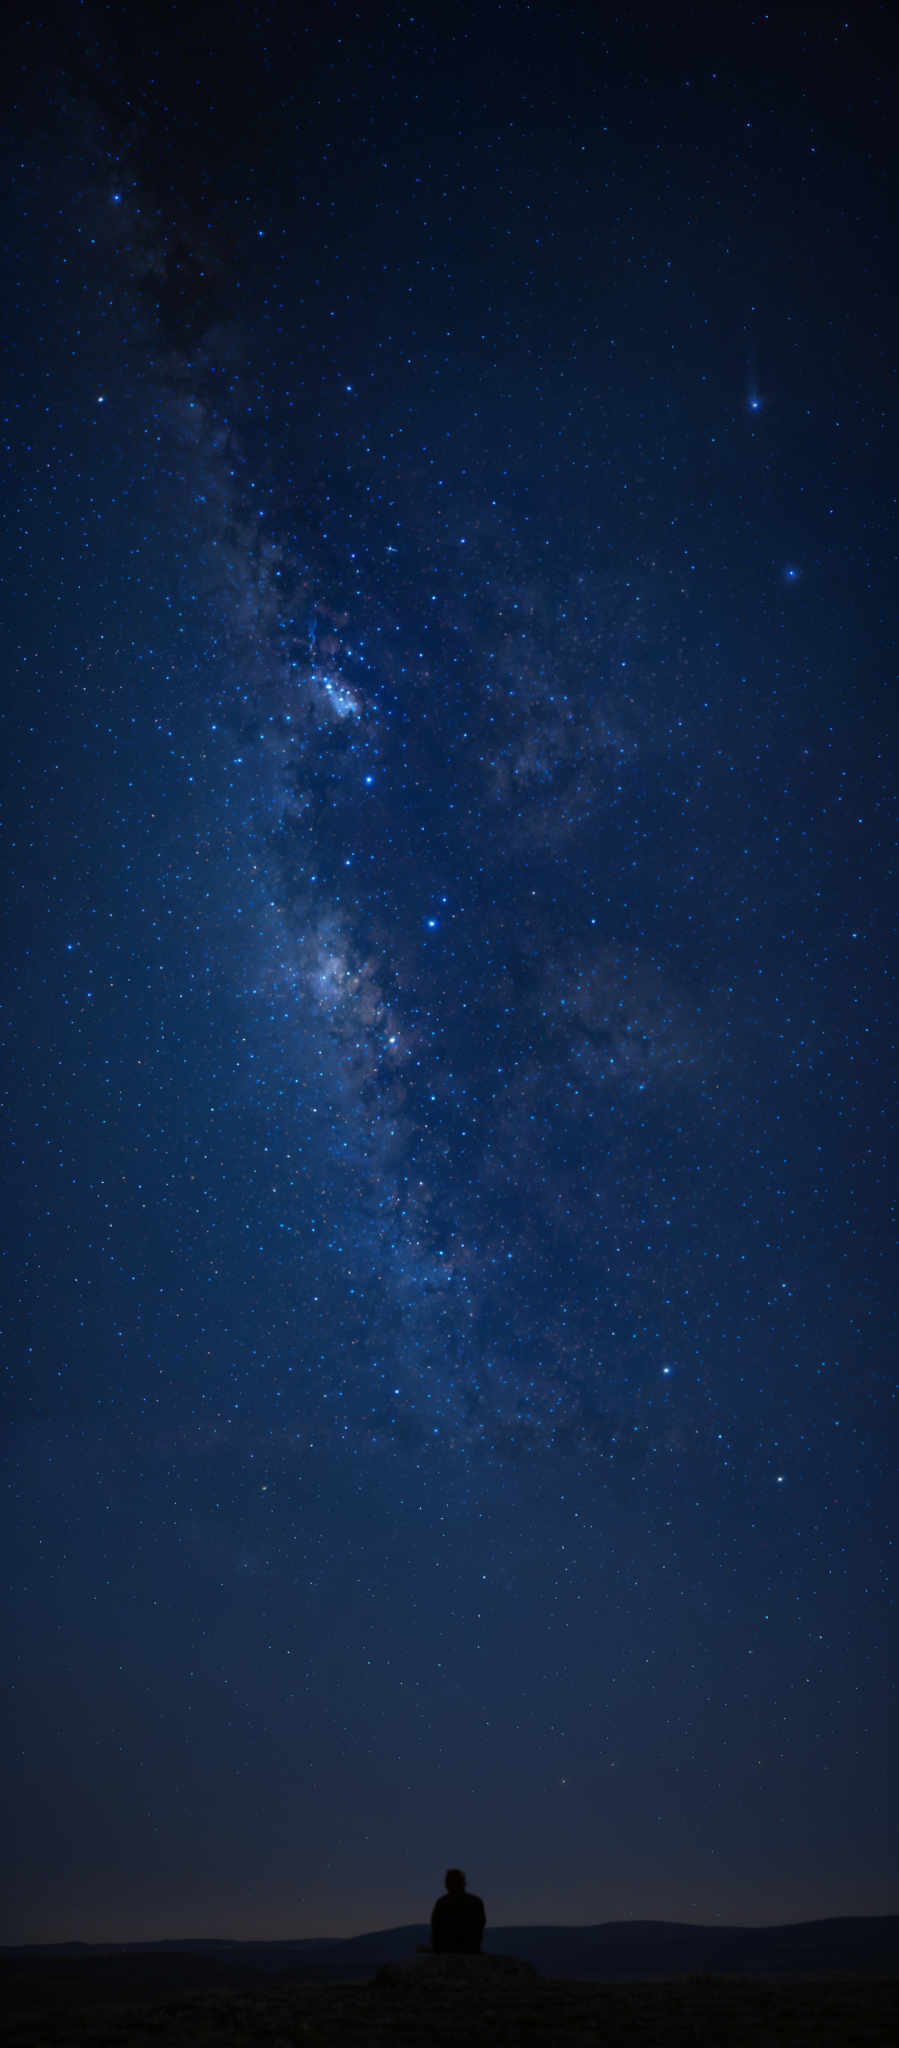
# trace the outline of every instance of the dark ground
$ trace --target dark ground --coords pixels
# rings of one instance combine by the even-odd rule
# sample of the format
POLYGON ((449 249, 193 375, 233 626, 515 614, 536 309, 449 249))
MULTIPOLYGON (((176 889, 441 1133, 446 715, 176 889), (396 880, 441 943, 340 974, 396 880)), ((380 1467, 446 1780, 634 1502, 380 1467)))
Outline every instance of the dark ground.
POLYGON ((594 2043, 611 2048, 794 2048, 880 2048, 899 2041, 899 1980, 847 1978, 766 1981, 700 1975, 675 1982, 586 1983, 545 1977, 524 1985, 491 1984, 482 1994, 451 1985, 315 1985, 288 1975, 263 1984, 248 1972, 244 1989, 225 1971, 221 1988, 198 1988, 202 1967, 181 1956, 152 1992, 145 1964, 102 1968, 97 1962, 53 1969, 21 1963, 4 1963, 1 1987, 8 2016, 0 2025, 2 2048, 128 2048, 131 2043, 159 2048, 256 2048, 344 2048, 344 2044, 455 2043, 465 2047, 566 2048, 569 2043, 594 2043))

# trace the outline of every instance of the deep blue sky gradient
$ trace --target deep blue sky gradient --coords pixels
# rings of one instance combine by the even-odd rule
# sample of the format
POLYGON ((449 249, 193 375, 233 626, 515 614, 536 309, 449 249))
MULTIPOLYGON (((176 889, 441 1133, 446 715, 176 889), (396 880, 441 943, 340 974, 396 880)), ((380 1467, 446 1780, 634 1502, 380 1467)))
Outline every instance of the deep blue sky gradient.
POLYGON ((424 1917, 448 1861, 462 1863, 495 1922, 668 1918, 762 1923, 895 1907, 887 1742, 894 1390, 896 643, 895 453, 896 275, 890 212, 895 33, 884 8, 738 10, 670 25, 539 7, 309 9, 289 28, 253 9, 77 9, 14 33, 8 49, 3 668, 10 896, 7 996, 13 1226, 6 1244, 12 1791, 18 1858, 4 1940, 340 1934, 424 1917))

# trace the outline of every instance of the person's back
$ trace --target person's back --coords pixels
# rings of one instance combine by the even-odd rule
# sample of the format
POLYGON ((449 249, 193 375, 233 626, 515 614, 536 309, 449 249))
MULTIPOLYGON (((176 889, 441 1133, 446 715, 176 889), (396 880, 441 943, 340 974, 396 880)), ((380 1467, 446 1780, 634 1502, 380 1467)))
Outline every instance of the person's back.
POLYGON ((446 1893, 436 1901, 431 1917, 432 1950, 437 1953, 479 1954, 486 1917, 483 1902, 478 1896, 467 1891, 464 1872, 451 1868, 445 1875, 446 1893))

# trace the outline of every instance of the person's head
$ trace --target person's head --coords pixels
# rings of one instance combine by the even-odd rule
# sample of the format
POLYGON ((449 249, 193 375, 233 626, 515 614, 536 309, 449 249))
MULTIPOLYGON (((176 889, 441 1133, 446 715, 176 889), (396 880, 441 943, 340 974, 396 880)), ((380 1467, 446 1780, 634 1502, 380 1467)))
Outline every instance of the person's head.
POLYGON ((466 1877, 464 1872, 456 1868, 449 1868, 445 1874, 445 1885, 447 1893, 458 1893, 464 1891, 466 1884, 466 1877))

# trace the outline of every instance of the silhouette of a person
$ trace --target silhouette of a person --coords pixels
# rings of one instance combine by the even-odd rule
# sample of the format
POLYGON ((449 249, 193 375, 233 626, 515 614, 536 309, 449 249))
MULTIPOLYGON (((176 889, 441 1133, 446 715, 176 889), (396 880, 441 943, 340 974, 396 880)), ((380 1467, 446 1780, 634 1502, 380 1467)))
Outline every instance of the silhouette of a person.
POLYGON ((446 1891, 436 1902, 431 1915, 431 1934, 432 1948, 435 1953, 478 1954, 487 1917, 482 1899, 466 1890, 466 1876, 461 1870, 450 1868, 445 1875, 446 1891))

